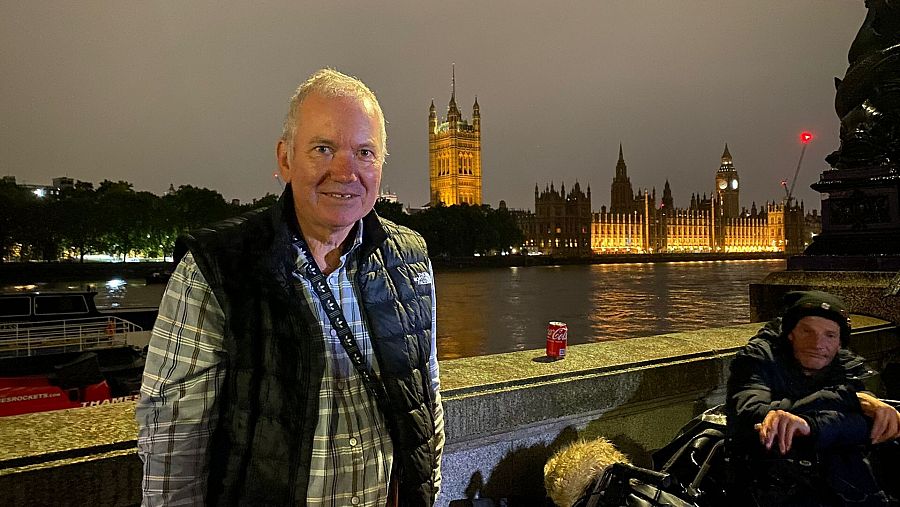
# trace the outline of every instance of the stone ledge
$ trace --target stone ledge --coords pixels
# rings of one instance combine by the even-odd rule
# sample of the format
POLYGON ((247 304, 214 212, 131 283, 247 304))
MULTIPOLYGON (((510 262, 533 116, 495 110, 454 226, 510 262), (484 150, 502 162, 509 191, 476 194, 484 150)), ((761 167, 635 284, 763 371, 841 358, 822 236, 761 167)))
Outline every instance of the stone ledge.
MULTIPOLYGON (((444 487, 439 506, 463 496, 477 476, 484 480, 484 493, 499 497, 519 490, 542 496, 541 469, 550 452, 575 438, 606 435, 639 462, 648 451, 667 442, 677 428, 710 404, 719 403, 730 356, 754 334, 761 324, 748 324, 730 327, 572 346, 565 360, 539 363, 544 351, 526 351, 441 362, 444 403, 447 420, 448 444, 444 462, 444 487)), ((14 505, 132 505, 140 502, 141 465, 135 451, 136 431, 133 402, 4 418, 0 427, 0 497, 14 505)), ((871 317, 853 315, 853 344, 866 353, 895 356, 900 344, 894 324, 871 317)))
MULTIPOLYGON (((518 427, 569 415, 607 409, 698 389, 698 385, 708 386, 707 391, 724 385, 731 356, 758 330, 761 324, 755 323, 713 329, 571 346, 564 361, 542 362, 543 351, 535 350, 441 361, 442 397, 445 407, 448 442, 500 433, 518 427)), ((856 335, 894 327, 891 323, 867 316, 855 315, 852 319, 856 335)))
POLYGON ((780 312, 784 294, 796 290, 821 290, 838 295, 845 301, 852 313, 869 315, 900 325, 900 298, 895 291, 896 284, 900 283, 900 275, 894 272, 877 271, 783 271, 770 273, 762 282, 750 284, 750 297, 751 319, 761 321, 770 319, 780 312))

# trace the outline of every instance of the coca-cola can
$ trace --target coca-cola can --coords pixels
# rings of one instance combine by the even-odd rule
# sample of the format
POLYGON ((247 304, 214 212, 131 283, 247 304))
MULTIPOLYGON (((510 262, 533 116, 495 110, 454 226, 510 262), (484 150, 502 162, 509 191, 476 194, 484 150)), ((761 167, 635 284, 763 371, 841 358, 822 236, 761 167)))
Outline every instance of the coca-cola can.
POLYGON ((561 359, 565 358, 567 345, 567 339, 568 331, 566 323, 554 321, 550 321, 548 325, 546 348, 546 354, 549 358, 556 359, 561 359))

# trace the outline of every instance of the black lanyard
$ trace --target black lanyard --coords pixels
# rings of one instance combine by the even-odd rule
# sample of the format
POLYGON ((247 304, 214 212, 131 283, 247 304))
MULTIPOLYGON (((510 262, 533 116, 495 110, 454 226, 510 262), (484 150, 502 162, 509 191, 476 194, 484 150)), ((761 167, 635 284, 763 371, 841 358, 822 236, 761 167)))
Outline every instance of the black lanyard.
MULTIPOLYGON (((339 340, 351 361, 358 372, 364 384, 379 405, 387 400, 386 392, 384 387, 373 370, 367 363, 351 331, 341 308, 330 289, 325 276, 318 267, 304 239, 298 235, 294 236, 295 244, 307 260, 306 269, 306 277, 324 308, 333 329, 337 332, 339 340)), ((302 276, 298 269, 294 271, 298 276, 302 276)))

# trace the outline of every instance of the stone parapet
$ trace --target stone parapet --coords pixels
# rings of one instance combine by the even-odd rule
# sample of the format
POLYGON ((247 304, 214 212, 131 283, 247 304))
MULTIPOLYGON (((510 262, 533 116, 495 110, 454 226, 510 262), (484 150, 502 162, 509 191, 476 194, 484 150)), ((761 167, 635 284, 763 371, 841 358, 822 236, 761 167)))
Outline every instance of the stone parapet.
MULTIPOLYGON (((707 408, 724 402, 724 387, 731 358, 760 327, 759 323, 609 342, 570 346, 566 360, 545 364, 540 351, 526 351, 441 362, 448 443, 443 464, 442 506, 457 498, 517 498, 524 505, 538 505, 543 495, 543 464, 559 448, 579 438, 607 437, 635 463, 650 466, 650 453, 668 443, 683 425, 707 408)), ((871 355, 879 365, 899 356, 900 342, 896 326, 880 319, 854 315, 852 346, 871 355)))
MULTIPOLYGON (((649 464, 649 453, 667 443, 681 426, 703 410, 722 401, 730 358, 759 327, 758 323, 610 342, 570 346, 566 360, 546 362, 541 351, 525 351, 440 362, 448 441, 443 464, 444 480, 439 506, 463 498, 509 498, 509 505, 540 505, 544 496, 542 472, 547 458, 560 447, 579 438, 608 437, 637 464, 649 464)), ((135 451, 136 433, 132 403, 10 417, 0 420, 0 499, 11 505, 137 505, 142 467, 135 451)), ((897 327, 883 320, 854 315, 852 346, 881 362, 897 357, 900 344, 897 327)))
POLYGON ((900 325, 900 273, 887 271, 781 271, 771 273, 760 283, 750 284, 750 294, 751 320, 761 321, 770 319, 780 313, 784 294, 790 291, 801 290, 821 290, 840 296, 847 304, 851 312, 876 317, 900 325))

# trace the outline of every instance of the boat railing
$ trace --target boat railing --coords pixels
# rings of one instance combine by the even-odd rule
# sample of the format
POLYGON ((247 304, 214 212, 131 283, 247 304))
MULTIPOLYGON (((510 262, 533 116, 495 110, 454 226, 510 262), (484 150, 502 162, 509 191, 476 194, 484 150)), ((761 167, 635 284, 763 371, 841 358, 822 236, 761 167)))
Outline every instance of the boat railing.
POLYGON ((0 323, 0 358, 32 356, 36 355, 86 351, 101 349, 124 347, 129 333, 142 331, 141 327, 121 318, 112 316, 104 316, 39 322, 0 323))

